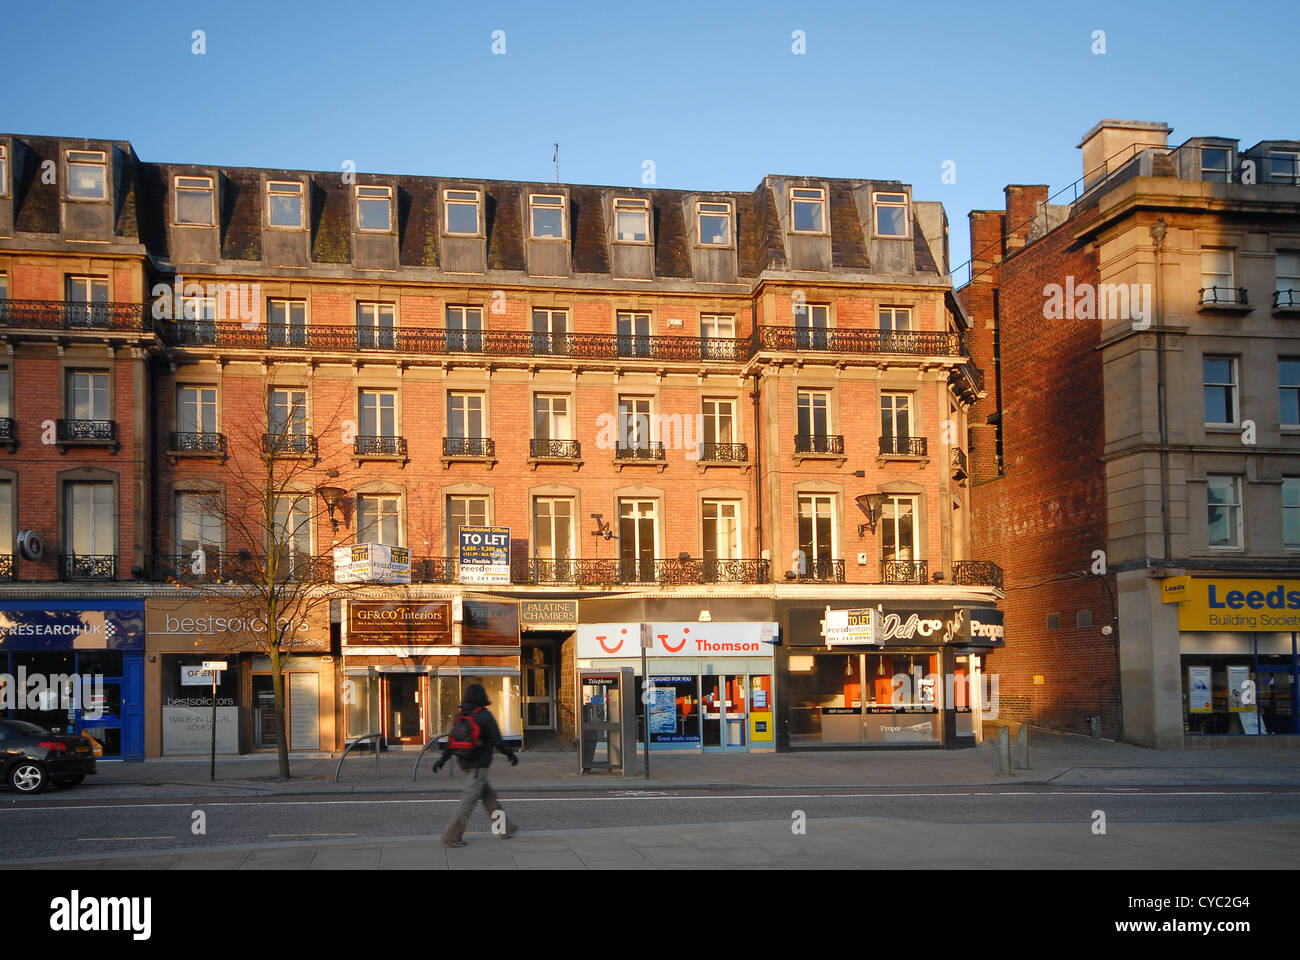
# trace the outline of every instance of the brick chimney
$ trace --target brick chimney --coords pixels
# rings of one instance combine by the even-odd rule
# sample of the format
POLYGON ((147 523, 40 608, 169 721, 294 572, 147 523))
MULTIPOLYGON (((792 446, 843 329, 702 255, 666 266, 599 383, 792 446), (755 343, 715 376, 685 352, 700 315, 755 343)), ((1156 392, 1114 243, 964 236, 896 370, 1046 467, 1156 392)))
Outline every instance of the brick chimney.
POLYGON ((1078 146, 1083 152, 1084 187, 1091 186, 1096 180, 1120 166, 1145 147, 1166 147, 1172 128, 1162 122, 1129 121, 1113 119, 1103 119, 1084 134, 1078 146))

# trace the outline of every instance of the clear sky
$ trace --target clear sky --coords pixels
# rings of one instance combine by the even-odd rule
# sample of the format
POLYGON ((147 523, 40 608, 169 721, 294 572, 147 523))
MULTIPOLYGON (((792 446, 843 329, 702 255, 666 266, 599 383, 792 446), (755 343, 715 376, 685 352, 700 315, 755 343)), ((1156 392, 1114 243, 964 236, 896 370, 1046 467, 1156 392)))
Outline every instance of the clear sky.
POLYGON ((502 2, 174 2, 72 3, 0 0, 0 131, 124 139, 146 160, 341 171, 348 160, 363 172, 554 180, 553 142, 559 143, 563 182, 638 185, 649 160, 660 188, 751 190, 768 173, 895 179, 912 184, 916 199, 944 201, 951 224, 954 265, 969 257, 966 216, 970 209, 1000 208, 1009 181, 1065 187, 1081 175, 1078 137, 1102 117, 1163 121, 1174 127, 1173 144, 1193 136, 1231 136, 1247 147, 1262 139, 1300 139, 1296 84, 1300 6, 1293 0, 1251 7, 1228 3, 1109 0, 1085 4, 870 2, 502 2), (203 30, 206 53, 193 53, 195 30, 203 30), (504 53, 492 52, 497 31, 504 31, 504 53), (955 182, 942 182, 946 160, 955 182))

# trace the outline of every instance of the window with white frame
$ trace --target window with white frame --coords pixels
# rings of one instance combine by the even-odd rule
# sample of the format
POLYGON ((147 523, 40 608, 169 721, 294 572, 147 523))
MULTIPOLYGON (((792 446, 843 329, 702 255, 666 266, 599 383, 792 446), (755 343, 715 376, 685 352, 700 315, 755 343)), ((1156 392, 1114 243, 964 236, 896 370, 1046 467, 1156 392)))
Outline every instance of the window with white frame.
POLYGON ((215 341, 215 324, 218 318, 217 297, 213 295, 203 294, 182 295, 179 325, 186 342, 211 343, 215 341))
POLYGON ((796 330, 796 348, 801 349, 826 349, 828 345, 829 305, 809 304, 801 300, 796 300, 792 303, 796 330))
POLYGON ((716 202, 697 202, 698 235, 700 244, 708 246, 731 246, 731 204, 716 202))
POLYGON ((391 186, 356 185, 357 222, 359 230, 369 232, 390 232, 392 220, 392 190, 391 186))
POLYGON ((735 326, 734 317, 729 315, 706 315, 700 317, 703 355, 705 359, 736 359, 735 326))
POLYGON ((911 308, 887 307, 881 309, 879 313, 880 329, 887 331, 909 331, 913 329, 912 322, 912 313, 911 308))
POLYGON ((90 151, 70 150, 65 153, 68 179, 67 198, 71 200, 107 200, 106 154, 102 151, 90 151))
POLYGON ((107 421, 111 419, 109 399, 109 384, 110 378, 108 372, 88 371, 69 371, 67 375, 67 419, 79 420, 107 421))
POLYGON ((1201 303, 1209 303, 1220 302, 1235 303, 1237 299, 1234 265, 1234 253, 1233 249, 1209 248, 1201 251, 1201 303))
POLYGON ((1203 384, 1206 426, 1236 425, 1238 421, 1236 358, 1219 356, 1203 356, 1203 384))
POLYGON ((707 499, 702 502, 702 544, 705 563, 741 559, 740 505, 739 501, 707 499))
POLYGON ((887 440, 893 446, 892 453, 908 453, 907 441, 911 436, 911 408, 912 394, 906 393, 882 392, 880 396, 880 410, 882 437, 882 453, 886 451, 884 444, 887 440))
POLYGON ((1209 475, 1207 479, 1208 544, 1211 548, 1240 549, 1242 542, 1242 511, 1240 477, 1224 475, 1209 475))
POLYGON ((1284 544, 1287 549, 1300 549, 1300 477, 1283 477, 1282 484, 1283 528, 1284 544))
POLYGON ((618 448, 625 450, 650 450, 653 442, 652 430, 653 426, 652 405, 652 398, 620 396, 618 401, 619 409, 619 427, 618 448))
POLYGON ((1280 358, 1278 362, 1278 371, 1280 414, 1280 425, 1284 427, 1300 427, 1300 359, 1292 358, 1280 358))
POLYGON ((908 199, 906 193, 874 193, 876 235, 884 237, 906 237, 908 233, 908 199))
POLYGON ((108 306, 109 292, 108 281, 104 278, 79 276, 68 276, 66 280, 66 314, 69 325, 75 327, 96 327, 110 325, 111 317, 108 306))
POLYGON ((634 581, 651 581, 655 579, 654 562, 657 552, 657 510, 655 500, 619 499, 619 546, 622 579, 634 581))
POLYGON ((6 273, 0 272, 0 300, 8 299, 8 279, 6 273))
POLYGON ((299 181, 270 181, 266 184, 267 198, 267 222, 272 228, 301 229, 303 225, 303 184, 299 181))
POLYGON ((0 481, 0 554, 12 555, 15 551, 13 500, 13 482, 7 481, 0 481))
POLYGON ((569 560, 575 558, 574 515, 574 501, 570 498, 535 497, 533 514, 534 532, 534 557, 544 560, 569 560))
POLYGON ((359 438, 394 438, 398 435, 396 419, 396 393, 392 391, 362 390, 359 394, 359 415, 360 423, 359 438))
POLYGON ((175 223, 179 225, 198 225, 209 226, 215 224, 215 192, 212 177, 176 176, 175 181, 175 223))
POLYGON ((444 207, 445 233, 449 235, 476 236, 480 233, 479 221, 480 199, 480 192, 476 190, 447 189, 444 193, 444 207))
POLYGON ((797 394, 797 429, 799 437, 824 440, 830 433, 830 391, 800 389, 797 394))
POLYGON ((651 317, 649 313, 619 311, 616 318, 618 355, 626 357, 649 357, 651 353, 651 317))
POLYGON ((390 350, 395 348, 395 309, 393 304, 360 302, 356 304, 358 345, 359 349, 385 349, 390 350))
POLYGON ((306 315, 306 301, 273 299, 268 301, 268 341, 270 345, 287 346, 306 346, 307 340, 306 315))
POLYGON ((1279 251, 1276 255, 1276 288, 1275 305, 1279 307, 1300 307, 1300 251, 1279 251))
POLYGON ((483 352, 483 311, 481 307, 459 306, 447 306, 446 313, 447 347, 450 352, 483 352))
POLYGON ((567 355, 569 351, 567 332, 567 312, 563 310, 539 309, 532 310, 533 350, 536 355, 567 355))
POLYGON ((825 233, 825 190, 818 188, 791 188, 790 194, 792 230, 796 232, 817 233, 825 233))
POLYGON ((213 493, 177 493, 176 498, 176 546, 178 558, 187 563, 194 552, 201 549, 210 556, 214 564, 223 540, 223 527, 219 497, 213 493))
POLYGON ((835 530, 836 524, 833 496, 825 494, 800 494, 798 500, 798 547, 807 566, 799 573, 815 573, 814 563, 826 563, 834 559, 835 530))
POLYGON ((734 452, 731 447, 735 443, 736 401, 732 399, 713 399, 707 398, 702 401, 703 425, 701 458, 707 460, 732 460, 734 452))
POLYGON ((484 526, 488 524, 489 515, 487 498, 468 496, 448 496, 446 502, 447 534, 447 552, 454 554, 459 548, 459 529, 463 526, 484 526))
POLYGON ((480 393, 470 393, 454 392, 448 394, 447 419, 447 437, 451 439, 484 439, 484 396, 480 393))
POLYGON ((96 483, 70 483, 65 486, 66 508, 66 552, 76 557, 116 557, 117 515, 114 488, 112 483, 96 483))
POLYGON ((1228 148, 1214 147, 1202 147, 1200 151, 1201 157, 1201 177, 1202 181, 1219 182, 1230 182, 1230 168, 1231 152, 1228 148))
POLYGON ((539 394, 534 396, 534 439, 541 441, 570 441, 574 440, 570 406, 570 398, 566 395, 539 394))
POLYGON ((644 199, 616 198, 614 203, 615 237, 618 242, 649 243, 650 221, 649 201, 644 199))
POLYGON ((565 235, 564 221, 565 199, 563 195, 531 194, 529 198, 531 231, 530 236, 534 239, 563 239, 565 235))
POLYGON ((356 497, 357 511, 357 542, 362 543, 378 543, 394 546, 402 546, 399 498, 395 495, 360 495, 356 497))
POLYGON ((287 388, 277 388, 269 390, 268 403, 268 423, 270 435, 274 438, 285 436, 306 436, 308 432, 307 427, 307 394, 306 390, 287 388))
POLYGON ((882 505, 879 525, 881 533, 881 560, 886 561, 912 562, 920 558, 917 524, 917 498, 913 496, 888 496, 882 505))
POLYGON ((311 557, 312 524, 311 499, 306 495, 283 495, 275 498, 273 508, 273 522, 268 549, 276 552, 280 566, 279 577, 294 577, 303 572, 303 562, 311 557), (284 566, 286 562, 290 564, 288 568, 284 566))
POLYGON ((1268 157, 1268 183, 1295 184, 1300 183, 1300 154, 1292 151, 1271 151, 1268 157))
POLYGON ((209 435, 218 433, 218 392, 216 386, 194 386, 182 385, 177 387, 177 432, 184 434, 200 434, 209 435))

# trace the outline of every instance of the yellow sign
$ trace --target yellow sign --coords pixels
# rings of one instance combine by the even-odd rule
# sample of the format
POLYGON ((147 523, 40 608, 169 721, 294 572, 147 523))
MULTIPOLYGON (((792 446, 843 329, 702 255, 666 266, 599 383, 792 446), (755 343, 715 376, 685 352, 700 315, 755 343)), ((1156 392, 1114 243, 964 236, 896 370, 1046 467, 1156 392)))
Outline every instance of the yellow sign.
POLYGON ((1275 578, 1233 579, 1205 578, 1184 578, 1189 580, 1186 589, 1186 598, 1178 602, 1179 630, 1186 631, 1227 632, 1283 632, 1300 631, 1300 580, 1275 578))
POLYGON ((1162 603, 1180 603, 1189 599, 1189 591, 1192 578, 1188 576, 1179 576, 1165 579, 1161 583, 1161 597, 1162 603))
POLYGON ((1043 675, 1033 675, 1033 681, 1034 685, 1044 685, 1045 680, 1043 675))

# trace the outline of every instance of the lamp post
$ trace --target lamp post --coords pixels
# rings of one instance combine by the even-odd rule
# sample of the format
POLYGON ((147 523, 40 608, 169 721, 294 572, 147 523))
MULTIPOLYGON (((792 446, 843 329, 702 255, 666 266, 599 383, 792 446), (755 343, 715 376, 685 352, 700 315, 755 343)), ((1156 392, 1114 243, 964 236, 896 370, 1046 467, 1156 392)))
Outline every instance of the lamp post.
POLYGON ((859 537, 865 536, 868 530, 874 535, 877 522, 880 517, 883 504, 887 497, 887 495, 880 493, 858 495, 854 500, 866 517, 866 522, 859 525, 858 530, 859 537))
POLYGON ((339 523, 335 515, 335 511, 346 492, 343 488, 332 486, 321 486, 316 489, 328 511, 330 521, 335 532, 339 529, 339 523))

